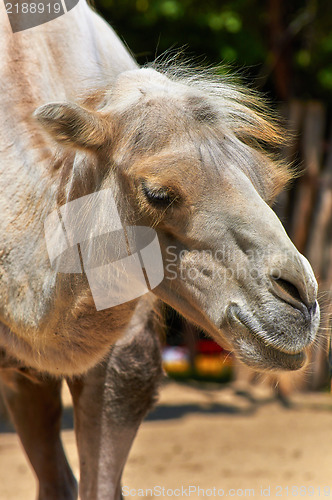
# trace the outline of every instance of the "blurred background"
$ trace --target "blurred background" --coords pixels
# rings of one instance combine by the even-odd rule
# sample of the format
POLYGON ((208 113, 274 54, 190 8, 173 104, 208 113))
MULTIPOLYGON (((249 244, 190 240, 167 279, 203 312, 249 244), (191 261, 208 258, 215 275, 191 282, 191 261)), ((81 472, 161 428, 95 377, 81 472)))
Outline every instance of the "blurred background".
MULTIPOLYGON (((297 377, 292 387, 299 389, 326 389, 329 385, 328 342, 326 333, 330 331, 332 292, 332 35, 332 2, 328 0, 236 0, 230 1, 214 0, 95 0, 95 7, 112 25, 128 46, 140 64, 150 62, 170 50, 172 55, 181 50, 194 66, 222 65, 219 71, 233 73, 250 86, 263 92, 284 119, 285 127, 293 139, 282 154, 301 174, 278 199, 274 208, 298 249, 309 258, 320 284, 320 302, 322 310, 321 339, 320 347, 314 349, 307 372, 297 377)), ((256 376, 241 368, 240 372, 231 356, 172 311, 167 311, 168 327, 167 345, 164 351, 164 364, 170 375, 180 378, 190 378, 222 380, 236 379, 257 380, 256 376)), ((277 386, 281 396, 290 389, 290 383, 281 381, 277 386)))
POLYGON ((332 8, 330 0, 235 0, 231 1, 209 0, 202 2, 198 0, 94 0, 97 10, 107 19, 126 42, 140 64, 153 60, 159 55, 170 49, 185 48, 188 55, 208 64, 226 63, 232 67, 235 71, 239 70, 253 86, 267 92, 269 96, 277 101, 288 101, 293 98, 322 100, 328 107, 332 105, 332 8))

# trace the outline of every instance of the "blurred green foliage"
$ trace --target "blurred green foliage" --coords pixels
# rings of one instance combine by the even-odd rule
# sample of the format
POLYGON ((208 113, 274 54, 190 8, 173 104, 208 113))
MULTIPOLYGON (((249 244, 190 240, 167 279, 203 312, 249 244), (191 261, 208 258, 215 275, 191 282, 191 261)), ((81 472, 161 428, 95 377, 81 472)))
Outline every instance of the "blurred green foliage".
POLYGON ((158 55, 171 48, 186 48, 187 55, 197 57, 209 64, 226 63, 236 70, 245 71, 248 80, 252 81, 253 85, 266 91, 278 99, 287 99, 293 97, 308 99, 313 98, 324 100, 332 106, 332 0, 207 0, 203 2, 198 0, 95 0, 95 7, 113 26, 128 45, 140 64, 153 60, 158 55))

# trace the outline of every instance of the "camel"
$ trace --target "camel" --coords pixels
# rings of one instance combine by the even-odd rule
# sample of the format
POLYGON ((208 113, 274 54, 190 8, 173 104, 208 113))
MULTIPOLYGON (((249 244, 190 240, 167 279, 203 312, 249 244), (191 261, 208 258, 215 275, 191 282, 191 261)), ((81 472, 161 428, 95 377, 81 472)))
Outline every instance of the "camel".
MULTIPOLYGON (((161 303, 167 303, 233 352, 245 364, 259 370, 297 370, 306 363, 306 349, 315 341, 319 320, 316 280, 309 263, 295 248, 269 204, 290 178, 290 171, 269 150, 284 138, 259 97, 236 84, 205 71, 192 71, 178 65, 164 64, 140 68, 109 25, 82 0, 66 14, 34 28, 13 33, 2 3, 0 20, 2 57, 0 69, 1 105, 0 181, 1 185, 0 316, 0 356, 2 392, 14 424, 37 477, 39 500, 76 500, 79 490, 63 450, 59 435, 61 411, 60 389, 62 380, 66 380, 72 394, 80 467, 80 500, 107 500, 121 498, 121 475, 131 445, 141 421, 155 400, 161 373, 159 336, 161 303), (50 254, 45 235, 45 222, 76 201, 82 208, 75 220, 76 228, 85 222, 89 205, 77 201, 111 192, 123 228, 149 228, 156 234, 163 265, 163 280, 139 296, 110 307, 97 307, 84 264, 82 244, 74 242, 82 272, 64 271, 56 258, 53 263, 50 254)), ((106 202, 98 207, 98 222, 112 219, 112 211, 106 202)), ((95 226, 87 224, 84 239, 93 239, 95 226)), ((145 270, 153 264, 145 259, 145 270)))

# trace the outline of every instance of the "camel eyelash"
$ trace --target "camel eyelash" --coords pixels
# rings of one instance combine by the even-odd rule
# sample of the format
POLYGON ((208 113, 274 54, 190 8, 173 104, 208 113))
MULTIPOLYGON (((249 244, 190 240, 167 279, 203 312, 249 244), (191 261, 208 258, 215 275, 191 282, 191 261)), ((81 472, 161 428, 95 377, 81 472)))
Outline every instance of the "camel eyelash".
POLYGON ((141 184, 143 193, 145 197, 149 204, 156 208, 160 208, 162 209, 166 208, 170 205, 176 200, 178 199, 178 196, 167 187, 152 187, 147 185, 146 181, 142 181, 141 184))

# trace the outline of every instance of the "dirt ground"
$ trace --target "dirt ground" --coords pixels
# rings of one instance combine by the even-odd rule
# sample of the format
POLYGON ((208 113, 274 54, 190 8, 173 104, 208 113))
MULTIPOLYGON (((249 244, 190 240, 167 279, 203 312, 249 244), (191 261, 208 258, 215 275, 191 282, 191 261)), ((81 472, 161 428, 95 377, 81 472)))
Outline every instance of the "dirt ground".
MULTIPOLYGON (((305 394, 293 396, 291 408, 285 408, 268 394, 256 390, 253 398, 235 394, 231 387, 210 385, 186 385, 169 382, 163 388, 158 406, 142 425, 131 452, 123 477, 123 490, 127 499, 142 498, 190 498, 194 499, 206 497, 261 498, 311 498, 319 500, 332 497, 332 394, 305 394)), ((0 500, 34 500, 36 489, 34 477, 27 463, 16 436, 2 423, 0 435, 0 500)), ((78 475, 78 464, 73 429, 65 429, 63 433, 64 443, 74 471, 78 475)), ((65 426, 71 427, 71 409, 67 407, 65 426)))

